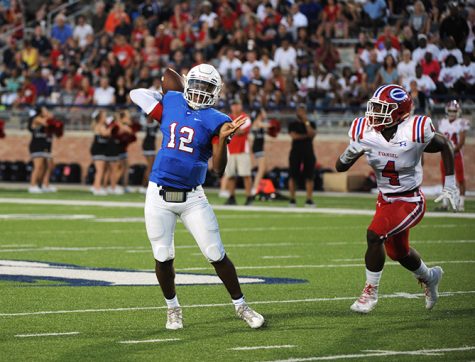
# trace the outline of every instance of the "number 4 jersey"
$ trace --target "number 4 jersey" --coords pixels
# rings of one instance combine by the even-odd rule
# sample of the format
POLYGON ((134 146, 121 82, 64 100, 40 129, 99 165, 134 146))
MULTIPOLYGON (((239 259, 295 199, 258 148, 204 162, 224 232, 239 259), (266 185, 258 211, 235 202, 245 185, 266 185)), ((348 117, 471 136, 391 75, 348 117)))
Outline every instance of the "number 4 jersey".
POLYGON ((382 134, 367 126, 367 119, 363 117, 355 119, 350 127, 349 134, 352 142, 358 142, 363 146, 372 150, 366 154, 368 162, 376 173, 378 189, 384 194, 391 193, 399 193, 412 190, 420 186, 422 182, 423 173, 421 160, 424 149, 435 135, 435 130, 429 117, 425 116, 411 116, 399 124, 396 132, 391 140, 387 141, 382 134))

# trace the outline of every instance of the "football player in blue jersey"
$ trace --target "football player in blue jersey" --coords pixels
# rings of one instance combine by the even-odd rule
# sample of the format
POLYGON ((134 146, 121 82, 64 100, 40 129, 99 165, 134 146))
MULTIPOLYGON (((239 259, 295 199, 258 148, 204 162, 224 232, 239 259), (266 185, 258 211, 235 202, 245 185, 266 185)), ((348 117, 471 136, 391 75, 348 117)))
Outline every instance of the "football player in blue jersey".
POLYGON ((153 166, 146 195, 145 210, 146 228, 156 262, 156 275, 168 307, 166 329, 179 329, 183 327, 182 311, 176 295, 175 286, 175 272, 173 264, 175 256, 174 233, 177 217, 180 217, 185 226, 193 236, 203 254, 211 263, 231 296, 237 315, 252 328, 260 328, 264 323, 264 318, 246 304, 233 263, 227 256, 221 240, 217 220, 201 186, 205 180, 209 157, 213 157, 213 171, 222 176, 227 162, 227 140, 245 121, 244 117, 232 121, 229 117, 213 108, 219 97, 222 84, 220 75, 212 65, 201 64, 192 68, 185 78, 184 92, 169 91, 163 94, 146 89, 135 89, 130 92, 131 99, 147 114, 160 122, 160 129, 163 135, 162 144, 153 166))

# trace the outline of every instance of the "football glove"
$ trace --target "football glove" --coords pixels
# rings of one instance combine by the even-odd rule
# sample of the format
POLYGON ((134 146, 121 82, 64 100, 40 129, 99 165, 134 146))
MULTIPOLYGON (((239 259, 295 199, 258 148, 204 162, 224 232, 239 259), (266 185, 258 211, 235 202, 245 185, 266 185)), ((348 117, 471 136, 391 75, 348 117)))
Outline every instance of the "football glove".
POLYGON ((445 182, 444 187, 441 194, 434 200, 437 203, 445 199, 448 201, 454 212, 458 211, 458 209, 460 198, 460 194, 458 189, 455 183, 455 175, 449 175, 445 177, 445 182))
POLYGON ((350 142, 349 146, 348 146, 340 157, 340 161, 344 164, 348 164, 360 157, 363 153, 367 153, 371 152, 371 149, 367 147, 362 146, 360 143, 356 142, 350 142))

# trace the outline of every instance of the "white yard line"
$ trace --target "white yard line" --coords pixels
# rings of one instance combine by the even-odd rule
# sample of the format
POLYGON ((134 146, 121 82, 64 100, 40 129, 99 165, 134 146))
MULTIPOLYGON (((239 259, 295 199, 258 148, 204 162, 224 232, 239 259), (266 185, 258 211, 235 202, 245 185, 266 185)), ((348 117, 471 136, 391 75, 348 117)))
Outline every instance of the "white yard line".
POLYGON ((20 338, 34 337, 53 336, 58 336, 73 335, 77 335, 81 333, 79 332, 59 332, 55 333, 47 333, 29 334, 19 334, 14 336, 20 338))
POLYGON ((229 350, 242 351, 250 351, 262 349, 275 349, 290 348, 294 348, 297 346, 295 345, 274 345, 272 346, 247 346, 241 347, 229 348, 229 350))
MULTIPOLYGON (((319 268, 344 268, 359 267, 363 267, 366 265, 363 263, 354 263, 350 264, 313 264, 291 265, 270 265, 262 266, 264 265, 254 266, 236 266, 236 270, 248 270, 271 269, 296 269, 319 268)), ((444 264, 471 264, 475 263, 475 260, 450 260, 448 261, 430 261, 429 265, 444 264)), ((211 267, 190 267, 186 268, 177 268, 176 271, 184 272, 185 271, 202 271, 211 270, 211 267)), ((386 262, 384 266, 399 266, 400 264, 396 262, 386 262)), ((359 259, 363 261, 363 258, 359 259)))
POLYGON ((159 339, 141 340, 136 340, 124 341, 120 341, 117 343, 126 344, 131 344, 150 343, 169 342, 175 341, 179 341, 182 339, 178 338, 169 338, 167 339, 159 339))
MULTIPOLYGON (((214 210, 229 211, 260 212, 290 213, 317 214, 355 215, 371 216, 374 215, 374 210, 349 209, 345 208, 316 208, 312 209, 300 208, 276 207, 260 206, 234 206, 212 205, 214 210)), ((0 198, 0 203, 26 204, 45 205, 83 206, 108 207, 117 207, 144 208, 144 202, 122 202, 104 201, 82 200, 37 199, 17 198, 0 198)), ((426 212, 425 217, 448 218, 454 218, 475 219, 475 213, 426 212)))
POLYGON ((316 356, 312 357, 300 358, 291 358, 283 360, 274 360, 271 362, 295 362, 318 361, 329 360, 352 359, 362 359, 372 357, 404 356, 438 356, 443 355, 448 352, 457 352, 470 351, 475 349, 475 346, 463 346, 465 347, 451 348, 426 349, 407 351, 390 351, 392 350, 384 351, 362 351, 363 353, 340 355, 316 356))
MULTIPOLYGON (((42 311, 30 312, 0 313, 0 317, 18 317, 36 315, 68 314, 91 313, 118 312, 141 311, 166 309, 168 306, 150 306, 146 307, 134 307, 114 308, 92 309, 66 310, 42 311)), ((357 298, 357 296, 346 296, 348 297, 315 298, 284 300, 273 300, 249 302, 247 303, 253 305, 264 304, 285 304, 304 303, 327 302, 353 300, 357 298)), ((425 297, 423 293, 412 294, 408 293, 396 293, 392 294, 380 295, 379 298, 388 298, 407 299, 420 298, 425 297)), ((218 303, 214 304, 202 304, 182 305, 182 308, 203 308, 226 307, 230 307, 232 303, 218 303)), ((439 297, 451 297, 456 296, 471 295, 475 294, 475 291, 454 291, 450 292, 440 292, 439 297)))

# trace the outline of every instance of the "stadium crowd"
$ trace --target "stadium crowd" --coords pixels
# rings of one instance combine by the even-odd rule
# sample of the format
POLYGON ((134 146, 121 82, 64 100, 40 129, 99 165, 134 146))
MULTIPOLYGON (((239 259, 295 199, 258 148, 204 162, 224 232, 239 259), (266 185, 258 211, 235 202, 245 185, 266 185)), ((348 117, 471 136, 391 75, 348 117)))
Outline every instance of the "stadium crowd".
MULTIPOLYGON (((220 106, 225 107, 236 94, 240 96, 245 108, 276 110, 294 108, 300 103, 306 103, 310 110, 317 106, 360 107, 377 86, 383 83, 399 83, 411 93, 418 110, 427 110, 431 96, 439 99, 475 94, 475 8, 468 2, 453 2, 437 0, 411 1, 376 0, 228 1, 205 1, 201 2, 144 0, 140 1, 98 1, 91 5, 91 11, 68 21, 68 14, 58 13, 50 27, 46 20, 48 12, 61 1, 38 2, 41 6, 35 10, 35 2, 26 2, 24 13, 36 21, 33 35, 18 30, 2 40, 4 52, 0 71, 1 103, 7 105, 44 103, 73 105, 126 106, 130 104, 128 90, 139 87, 159 89, 161 75, 168 66, 184 74, 194 65, 204 62, 214 64, 224 78, 225 90, 220 106), (342 60, 340 44, 354 47, 353 62, 342 60)), ((8 30, 8 25, 17 24, 23 13, 15 0, 3 0, 0 6, 0 26, 8 30)))

